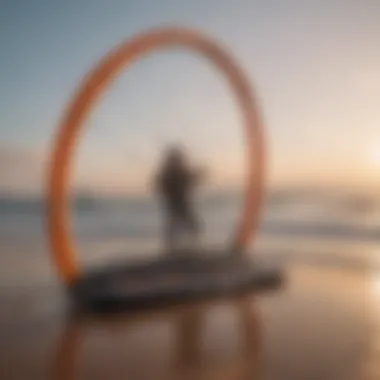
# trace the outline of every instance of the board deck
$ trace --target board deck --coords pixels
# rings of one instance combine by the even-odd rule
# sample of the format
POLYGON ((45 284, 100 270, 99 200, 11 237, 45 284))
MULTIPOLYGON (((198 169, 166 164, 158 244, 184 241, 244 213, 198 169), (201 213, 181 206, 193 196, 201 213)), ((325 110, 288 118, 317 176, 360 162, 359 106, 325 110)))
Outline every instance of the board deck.
POLYGON ((76 302, 82 307, 96 311, 111 311, 123 309, 145 308, 193 299, 213 297, 250 292, 260 289, 278 287, 283 279, 282 271, 278 268, 265 266, 263 263, 255 262, 234 255, 224 254, 204 254, 168 255, 161 258, 139 263, 122 263, 110 266, 100 270, 88 272, 69 289, 76 302))

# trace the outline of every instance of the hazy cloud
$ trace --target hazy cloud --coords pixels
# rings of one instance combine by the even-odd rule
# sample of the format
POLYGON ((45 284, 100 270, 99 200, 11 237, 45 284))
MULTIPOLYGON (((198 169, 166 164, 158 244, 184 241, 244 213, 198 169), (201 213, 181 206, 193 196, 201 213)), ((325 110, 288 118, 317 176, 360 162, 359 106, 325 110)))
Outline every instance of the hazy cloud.
POLYGON ((356 86, 358 89, 364 91, 368 93, 372 96, 372 95, 376 94, 380 95, 380 62, 379 65, 375 65, 364 68, 358 71, 354 77, 356 86))
POLYGON ((0 191, 20 193, 30 193, 41 192, 43 185, 43 180, 46 164, 46 154, 38 149, 31 149, 16 147, 4 146, 0 146, 0 191))

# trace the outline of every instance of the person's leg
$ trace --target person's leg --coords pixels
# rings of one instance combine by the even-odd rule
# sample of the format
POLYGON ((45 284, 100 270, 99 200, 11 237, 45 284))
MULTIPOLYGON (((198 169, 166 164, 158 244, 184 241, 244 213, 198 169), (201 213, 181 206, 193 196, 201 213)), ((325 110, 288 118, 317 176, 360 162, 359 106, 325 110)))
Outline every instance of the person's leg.
POLYGON ((166 202, 165 207, 165 216, 166 220, 165 221, 164 242, 167 253, 173 253, 177 249, 178 237, 178 217, 176 211, 171 202, 166 202))
POLYGON ((198 219, 195 214, 194 210, 189 205, 182 201, 171 204, 167 229, 167 240, 170 245, 171 251, 178 250, 178 243, 184 232, 190 240, 189 248, 195 250, 199 248, 200 243, 199 239, 200 231, 200 227, 198 219))
POLYGON ((185 211, 183 215, 183 217, 184 223, 188 233, 190 240, 191 238, 190 246, 195 250, 199 249, 200 245, 200 231, 201 229, 199 220, 195 212, 192 208, 188 207, 185 211))
POLYGON ((165 248, 167 252, 167 253, 171 253, 175 251, 177 242, 176 237, 176 219, 172 212, 167 212, 166 218, 165 231, 164 236, 165 234, 165 248))

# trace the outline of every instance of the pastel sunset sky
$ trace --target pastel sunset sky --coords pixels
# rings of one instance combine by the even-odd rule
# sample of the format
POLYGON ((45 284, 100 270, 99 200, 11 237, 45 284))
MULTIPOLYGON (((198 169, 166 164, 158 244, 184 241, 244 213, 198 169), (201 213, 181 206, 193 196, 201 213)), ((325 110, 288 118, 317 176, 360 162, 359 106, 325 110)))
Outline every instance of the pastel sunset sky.
MULTIPOLYGON (((153 26, 174 25, 195 28, 212 37, 228 48, 247 74, 261 102, 268 143, 269 181, 271 185, 305 185, 362 187, 372 189, 380 184, 380 1, 372 0, 191 0, 69 0, 63 1, 41 0, 4 0, 0 5, 0 191, 23 192, 41 192, 52 141, 64 109, 83 76, 111 48, 137 33, 153 26)), ((239 185, 244 168, 240 115, 223 78, 203 59, 186 51, 169 50, 156 53, 138 62, 121 76, 104 96, 89 119, 78 149, 77 163, 73 181, 75 186, 106 191, 125 191, 144 187, 163 147, 169 142, 183 142, 197 163, 206 163, 212 174, 212 181, 221 186, 239 185)))

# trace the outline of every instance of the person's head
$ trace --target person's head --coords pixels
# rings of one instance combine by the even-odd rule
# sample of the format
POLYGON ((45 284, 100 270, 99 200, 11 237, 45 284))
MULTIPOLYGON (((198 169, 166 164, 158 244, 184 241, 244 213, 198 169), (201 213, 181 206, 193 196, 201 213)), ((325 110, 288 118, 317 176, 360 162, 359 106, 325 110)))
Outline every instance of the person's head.
POLYGON ((166 155, 166 164, 172 167, 181 167, 186 165, 186 156, 184 151, 180 146, 174 145, 167 148, 166 155))

